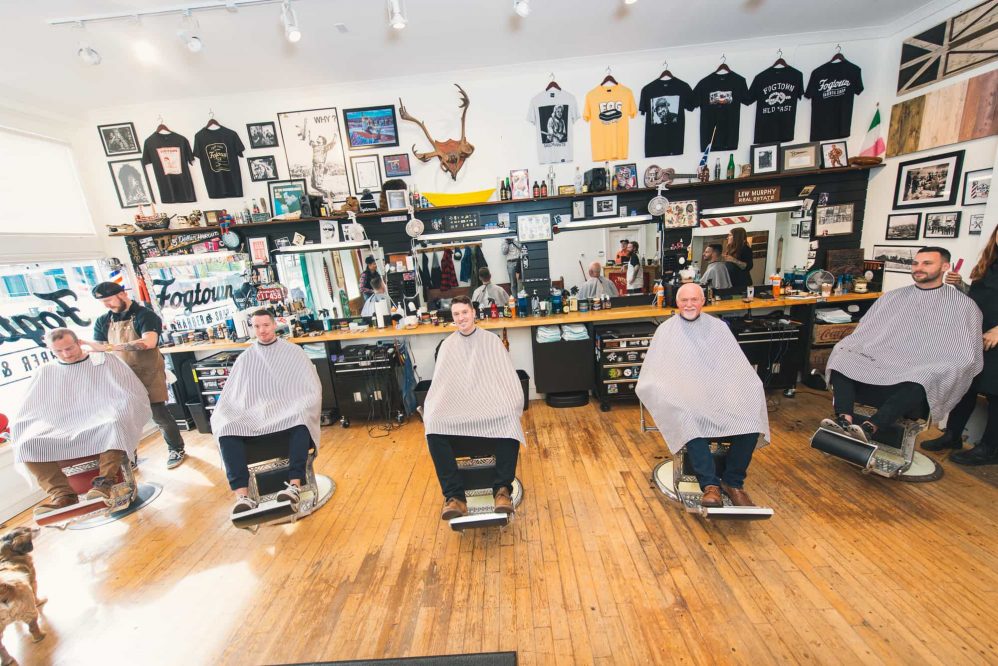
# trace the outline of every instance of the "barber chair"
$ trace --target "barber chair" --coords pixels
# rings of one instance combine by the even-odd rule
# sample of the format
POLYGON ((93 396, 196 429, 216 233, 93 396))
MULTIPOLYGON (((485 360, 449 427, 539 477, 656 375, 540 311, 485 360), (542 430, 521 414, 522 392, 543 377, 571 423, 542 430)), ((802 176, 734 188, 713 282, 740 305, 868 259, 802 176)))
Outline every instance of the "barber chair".
MULTIPOLYGON (((451 527, 455 531, 496 526, 503 527, 507 525, 512 514, 498 513, 494 511, 492 488, 495 478, 495 461, 494 452, 487 442, 470 442, 453 445, 455 456, 465 489, 468 508, 468 515, 448 521, 451 527)), ((518 508, 523 499, 523 488, 519 479, 514 478, 511 498, 514 509, 518 508)))
POLYGON ((260 525, 293 522, 316 511, 328 501, 336 489, 334 481, 326 475, 316 475, 314 471, 315 447, 310 447, 306 465, 306 477, 302 483, 297 513, 289 502, 279 502, 275 499, 278 492, 283 489, 288 478, 289 461, 287 440, 278 433, 247 438, 247 458, 249 473, 248 495, 258 502, 258 507, 237 515, 232 520, 234 527, 249 529, 255 532, 260 525))

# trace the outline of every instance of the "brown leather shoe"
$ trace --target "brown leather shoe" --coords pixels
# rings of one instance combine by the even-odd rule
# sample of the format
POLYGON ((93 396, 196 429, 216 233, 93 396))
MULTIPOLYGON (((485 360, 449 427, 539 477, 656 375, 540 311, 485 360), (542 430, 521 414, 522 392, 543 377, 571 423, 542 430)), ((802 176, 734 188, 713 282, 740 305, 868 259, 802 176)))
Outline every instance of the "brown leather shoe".
POLYGON ((74 495, 65 495, 61 497, 51 498, 46 502, 36 507, 33 512, 36 517, 53 511, 73 506, 79 502, 78 497, 74 495))
POLYGON ((503 487, 497 491, 494 497, 494 511, 498 513, 511 514, 515 511, 514 510, 509 489, 503 487))
POLYGON ((702 495, 701 502, 701 507, 716 508, 723 507, 723 499, 720 492, 720 488, 715 485, 710 485, 705 488, 702 495))
POLYGON ((738 506, 756 506, 748 494, 744 489, 732 487, 722 481, 721 486, 723 491, 730 499, 733 505, 738 506))
POLYGON ((447 521, 467 515, 467 503, 457 498, 449 498, 445 501, 441 515, 441 519, 447 521))

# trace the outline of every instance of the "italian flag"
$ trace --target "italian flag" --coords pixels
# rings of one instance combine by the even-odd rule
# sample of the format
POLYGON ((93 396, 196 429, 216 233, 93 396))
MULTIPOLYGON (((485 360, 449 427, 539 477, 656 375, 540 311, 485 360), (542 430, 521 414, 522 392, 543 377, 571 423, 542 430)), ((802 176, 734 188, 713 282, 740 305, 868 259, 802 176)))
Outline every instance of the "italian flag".
POLYGON ((878 105, 863 143, 860 156, 867 157, 880 157, 886 152, 886 146, 881 134, 881 119, 878 105))

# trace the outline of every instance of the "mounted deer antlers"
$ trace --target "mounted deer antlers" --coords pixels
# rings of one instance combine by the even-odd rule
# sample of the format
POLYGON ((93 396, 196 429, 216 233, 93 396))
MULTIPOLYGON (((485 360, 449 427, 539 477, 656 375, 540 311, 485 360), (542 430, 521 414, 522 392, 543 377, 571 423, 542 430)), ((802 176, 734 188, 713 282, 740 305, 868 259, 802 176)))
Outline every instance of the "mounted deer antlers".
POLYGON ((400 97, 399 102, 399 114, 403 120, 413 122, 420 126, 435 150, 427 153, 422 153, 417 151, 414 144, 412 149, 415 157, 423 162, 427 162, 435 157, 440 160, 441 169, 449 173, 454 181, 467 158, 474 152, 474 146, 466 140, 465 131, 467 110, 470 104, 469 96, 458 84, 454 84, 460 92, 461 100, 459 107, 463 109, 461 120, 461 139, 457 140, 435 141, 423 122, 411 116, 404 107, 400 97))

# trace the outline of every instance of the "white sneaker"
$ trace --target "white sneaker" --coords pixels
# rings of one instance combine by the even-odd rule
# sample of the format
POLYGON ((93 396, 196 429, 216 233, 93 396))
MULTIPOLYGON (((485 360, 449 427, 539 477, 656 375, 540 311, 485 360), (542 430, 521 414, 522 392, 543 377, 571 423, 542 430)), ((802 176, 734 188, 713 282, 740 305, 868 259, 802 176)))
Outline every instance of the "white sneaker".
POLYGON ((864 443, 869 443, 866 431, 861 426, 854 424, 850 424, 846 430, 846 434, 854 439, 855 439, 864 443))
POLYGON ((233 507, 231 513, 233 518, 239 514, 255 509, 258 505, 257 501, 247 496, 240 496, 233 507))
POLYGON ((275 500, 278 502, 289 502, 293 508, 297 511, 298 506, 300 499, 300 488, 297 486, 290 483, 285 483, 286 488, 282 490, 276 495, 275 500))

